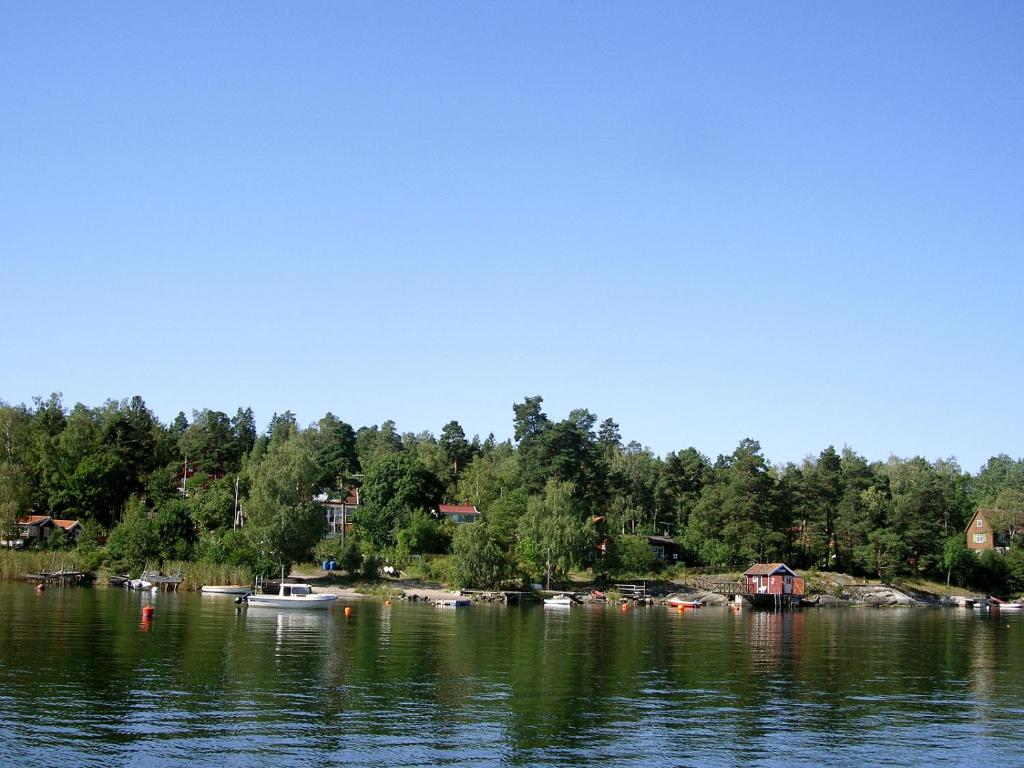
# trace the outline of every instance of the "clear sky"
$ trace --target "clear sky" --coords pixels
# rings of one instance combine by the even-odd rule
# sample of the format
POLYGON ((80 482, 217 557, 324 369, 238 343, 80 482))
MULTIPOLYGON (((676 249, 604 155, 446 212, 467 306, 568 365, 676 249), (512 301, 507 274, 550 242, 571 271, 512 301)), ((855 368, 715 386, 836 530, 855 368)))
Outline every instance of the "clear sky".
POLYGON ((992 454, 1024 455, 1024 322, 1024 3, 759 3, 417 2, 401 3, 1 3, 0 16, 0 399, 18 403, 59 389, 68 405, 141 395, 165 422, 181 409, 254 407, 259 425, 288 408, 305 424, 330 411, 356 426, 394 419, 401 431, 434 431, 455 417, 469 433, 511 435, 512 403, 540 393, 553 419, 579 406, 618 420, 624 435, 663 453, 692 445, 712 457, 753 436, 772 462, 796 461, 831 444, 850 446, 870 459, 900 456, 954 457, 973 472, 992 454))

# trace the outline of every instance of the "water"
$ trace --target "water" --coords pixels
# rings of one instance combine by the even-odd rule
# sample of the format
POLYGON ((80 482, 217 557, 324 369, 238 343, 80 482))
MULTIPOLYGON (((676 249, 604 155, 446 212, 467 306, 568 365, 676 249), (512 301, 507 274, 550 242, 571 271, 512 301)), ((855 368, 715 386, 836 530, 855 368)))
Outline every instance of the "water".
POLYGON ((228 766, 413 765, 831 766, 1024 764, 1024 744, 1018 734, 1024 715, 1024 619, 961 611, 844 609, 779 614, 712 608, 682 614, 663 608, 576 607, 570 610, 484 606, 444 610, 421 604, 356 602, 353 614, 240 608, 229 597, 164 594, 156 596, 102 588, 52 589, 37 595, 29 584, 0 584, 0 764, 24 766, 168 766, 194 762, 228 766), (144 625, 140 608, 152 600, 154 620, 144 625))

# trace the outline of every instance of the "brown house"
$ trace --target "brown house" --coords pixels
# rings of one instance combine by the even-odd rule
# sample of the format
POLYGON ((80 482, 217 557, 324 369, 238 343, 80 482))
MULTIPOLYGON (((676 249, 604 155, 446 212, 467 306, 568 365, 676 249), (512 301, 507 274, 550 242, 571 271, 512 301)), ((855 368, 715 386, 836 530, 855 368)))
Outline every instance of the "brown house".
POLYGON ((993 549, 1002 550, 1008 546, 1008 538, 1004 533, 995 531, 991 523, 991 515, 997 510, 987 509, 977 509, 965 531, 967 539, 967 548, 979 552, 993 549))
POLYGON ((771 563, 769 564, 756 564, 750 568, 743 574, 746 580, 747 593, 751 595, 789 595, 798 596, 804 594, 804 578, 799 576, 783 563, 771 563))

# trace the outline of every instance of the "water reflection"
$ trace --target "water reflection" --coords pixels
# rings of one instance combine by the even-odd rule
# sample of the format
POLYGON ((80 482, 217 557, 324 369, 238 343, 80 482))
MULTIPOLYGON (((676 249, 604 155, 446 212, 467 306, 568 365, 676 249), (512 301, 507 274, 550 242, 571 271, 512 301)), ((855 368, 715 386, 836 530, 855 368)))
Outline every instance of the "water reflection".
POLYGON ((19 585, 0 585, 0 762, 22 765, 172 765, 198 759, 239 764, 355 764, 658 765, 851 765, 992 762, 1024 764, 1024 754, 1012 734, 1024 711, 1024 622, 1019 617, 985 618, 945 611, 822 610, 777 613, 710 608, 681 613, 660 607, 622 612, 615 607, 583 606, 555 613, 538 607, 475 606, 448 612, 417 604, 358 603, 353 614, 243 607, 194 595, 160 595, 148 630, 141 633, 139 596, 105 589, 49 590, 41 599, 19 585))

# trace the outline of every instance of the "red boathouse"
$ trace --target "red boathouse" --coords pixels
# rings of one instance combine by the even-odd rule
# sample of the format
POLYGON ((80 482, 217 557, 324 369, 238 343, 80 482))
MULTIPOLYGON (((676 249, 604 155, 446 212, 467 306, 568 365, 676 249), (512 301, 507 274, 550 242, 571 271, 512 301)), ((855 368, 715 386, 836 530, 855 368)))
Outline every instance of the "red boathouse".
POLYGON ((770 595, 804 596, 804 578, 799 576, 791 569, 783 563, 771 563, 769 564, 755 564, 743 574, 746 580, 746 592, 747 596, 770 595))

